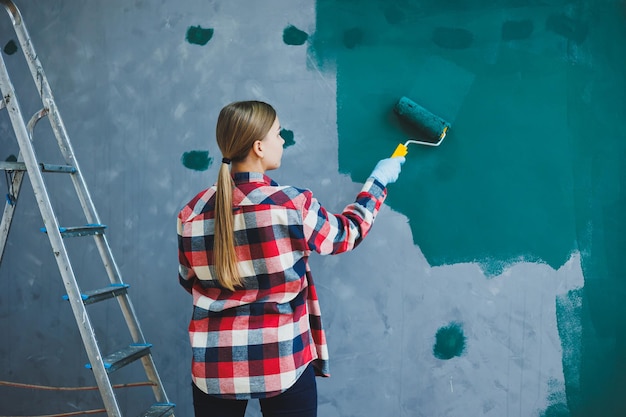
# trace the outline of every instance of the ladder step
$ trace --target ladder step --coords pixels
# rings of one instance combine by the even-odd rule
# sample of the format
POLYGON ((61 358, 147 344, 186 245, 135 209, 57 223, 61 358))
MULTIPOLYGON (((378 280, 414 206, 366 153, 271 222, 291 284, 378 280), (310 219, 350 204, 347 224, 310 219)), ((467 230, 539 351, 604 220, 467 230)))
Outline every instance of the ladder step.
POLYGON ((140 413, 140 417, 165 417, 173 415, 175 406, 175 404, 171 403, 158 403, 153 405, 148 409, 141 414, 140 413))
MULTIPOLYGON (((59 227, 59 231, 63 237, 76 237, 81 236, 100 235, 104 234, 104 229, 108 228, 106 225, 94 224, 87 224, 89 225, 74 227, 59 227)), ((47 233, 47 229, 45 227, 41 228, 41 232, 47 233)))
MULTIPOLYGON (((85 305, 92 304, 103 300, 112 298, 127 293, 127 289, 131 286, 127 284, 112 284, 107 287, 100 289, 88 291, 80 295, 85 305)), ((69 300, 69 295, 64 295, 62 299, 69 300)))
MULTIPOLYGON (((75 167, 68 165, 61 165, 41 163, 39 165, 42 172, 63 173, 75 173, 76 171, 75 167)), ((6 161, 0 161, 0 170, 9 171, 26 171, 26 166, 24 162, 6 161)))
POLYGON ((41 163, 38 165, 40 165, 42 172, 65 173, 74 173, 76 172, 76 168, 72 166, 68 165, 61 165, 51 164, 41 163))
MULTIPOLYGON (((108 373, 114 372, 114 371, 123 367, 128 364, 133 362, 138 359, 149 354, 152 344, 147 343, 145 344, 132 344, 127 347, 106 356, 103 360, 106 369, 108 373)), ((93 368, 90 363, 84 366, 89 369, 93 368)))

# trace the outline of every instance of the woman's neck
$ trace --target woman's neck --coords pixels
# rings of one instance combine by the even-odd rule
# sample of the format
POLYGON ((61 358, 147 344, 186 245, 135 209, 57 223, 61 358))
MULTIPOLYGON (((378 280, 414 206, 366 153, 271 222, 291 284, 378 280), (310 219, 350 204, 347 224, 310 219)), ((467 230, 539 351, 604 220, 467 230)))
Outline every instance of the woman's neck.
POLYGON ((255 161, 250 161, 246 159, 246 160, 239 162, 233 162, 232 164, 231 173, 248 172, 259 172, 265 175, 265 170, 259 159, 255 161))

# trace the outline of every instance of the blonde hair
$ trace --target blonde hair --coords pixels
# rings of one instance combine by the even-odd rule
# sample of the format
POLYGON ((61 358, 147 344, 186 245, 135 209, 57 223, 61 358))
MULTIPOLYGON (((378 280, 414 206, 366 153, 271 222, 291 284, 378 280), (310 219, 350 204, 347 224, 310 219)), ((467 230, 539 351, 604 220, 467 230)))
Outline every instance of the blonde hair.
MULTIPOLYGON (((272 106, 266 103, 258 101, 238 101, 225 106, 220 112, 216 127, 216 139, 223 157, 233 162, 243 161, 248 155, 255 142, 265 137, 276 119, 276 112, 272 106)), ((235 249, 234 228, 234 220, 232 202, 232 195, 234 184, 230 173, 228 161, 222 161, 218 174, 215 210, 214 247, 213 245, 214 264, 218 282, 224 287, 232 291, 243 285, 242 278, 239 274, 235 249)))

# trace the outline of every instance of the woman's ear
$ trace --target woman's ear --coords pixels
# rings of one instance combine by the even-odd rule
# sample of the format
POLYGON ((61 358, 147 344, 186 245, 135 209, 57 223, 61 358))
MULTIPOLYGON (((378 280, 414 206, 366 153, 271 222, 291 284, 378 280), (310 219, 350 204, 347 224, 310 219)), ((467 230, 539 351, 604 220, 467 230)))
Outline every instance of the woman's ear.
POLYGON ((255 141, 252 148, 252 152, 259 158, 263 158, 263 144, 261 140, 256 140, 258 141, 255 141))

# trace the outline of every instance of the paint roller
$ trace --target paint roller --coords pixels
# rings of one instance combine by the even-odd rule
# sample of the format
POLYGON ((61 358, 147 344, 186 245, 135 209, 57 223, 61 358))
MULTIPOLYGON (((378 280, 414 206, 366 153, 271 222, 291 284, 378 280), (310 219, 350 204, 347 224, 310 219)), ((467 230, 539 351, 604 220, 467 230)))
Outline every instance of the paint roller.
POLYGON ((439 146, 444 139, 450 126, 448 122, 437 116, 408 98, 403 96, 399 100, 394 107, 394 111, 397 115, 401 122, 417 134, 420 139, 410 139, 403 143, 398 144, 391 157, 407 156, 409 144, 419 144, 429 146, 439 146))

